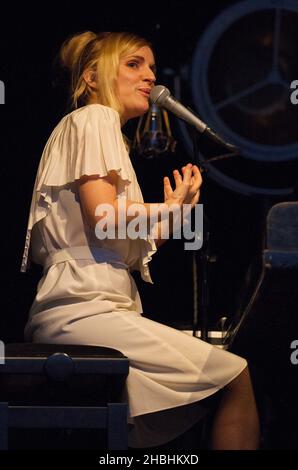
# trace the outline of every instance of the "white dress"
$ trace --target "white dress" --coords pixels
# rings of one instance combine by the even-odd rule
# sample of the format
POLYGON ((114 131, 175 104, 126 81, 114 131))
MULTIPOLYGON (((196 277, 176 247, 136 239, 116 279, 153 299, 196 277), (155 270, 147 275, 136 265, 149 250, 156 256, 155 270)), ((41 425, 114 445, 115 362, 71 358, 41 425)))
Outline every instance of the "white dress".
POLYGON ((130 371, 127 379, 125 396, 129 404, 129 420, 134 426, 130 432, 129 443, 131 447, 148 447, 162 444, 174 438, 192 426, 202 415, 203 410, 200 401, 216 392, 238 375, 247 365, 245 360, 182 332, 142 317, 142 308, 137 288, 130 271, 138 268, 144 281, 151 282, 148 263, 156 249, 154 241, 149 239, 100 241, 84 220, 81 209, 78 191, 75 181, 83 175, 107 175, 109 170, 117 170, 118 176, 117 197, 139 202, 144 201, 122 137, 118 112, 96 103, 78 109, 65 116, 55 128, 46 145, 39 165, 32 198, 23 260, 21 270, 26 271, 30 259, 44 267, 43 275, 38 284, 36 296, 30 311, 25 331, 26 340, 35 342, 98 345, 118 349, 130 359, 130 371))

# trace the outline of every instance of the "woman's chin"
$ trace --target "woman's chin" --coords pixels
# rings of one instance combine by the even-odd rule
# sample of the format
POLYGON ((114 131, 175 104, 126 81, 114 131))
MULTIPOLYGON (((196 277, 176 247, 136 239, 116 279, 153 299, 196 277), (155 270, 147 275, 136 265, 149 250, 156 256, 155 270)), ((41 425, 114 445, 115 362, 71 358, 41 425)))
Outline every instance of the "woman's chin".
POLYGON ((148 112, 149 108, 149 102, 148 104, 143 106, 139 106, 136 108, 126 113, 124 113, 123 118, 126 121, 130 119, 137 118, 142 116, 148 112))
POLYGON ((135 117, 139 117, 142 116, 148 112, 149 108, 149 104, 145 105, 147 106, 140 107, 137 111, 136 109, 136 113, 135 117))

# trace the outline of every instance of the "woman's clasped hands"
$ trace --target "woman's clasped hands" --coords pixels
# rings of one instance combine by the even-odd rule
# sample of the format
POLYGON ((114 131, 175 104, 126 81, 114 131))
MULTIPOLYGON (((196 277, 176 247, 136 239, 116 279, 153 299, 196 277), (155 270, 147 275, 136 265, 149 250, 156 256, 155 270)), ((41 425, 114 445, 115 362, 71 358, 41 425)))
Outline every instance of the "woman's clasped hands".
POLYGON ((167 205, 178 204, 180 207, 185 204, 190 204, 192 209, 198 202, 200 194, 200 187, 202 183, 202 179, 200 171, 197 165, 193 165, 189 163, 186 166, 182 167, 182 175, 176 168, 173 172, 174 179, 176 188, 173 190, 169 177, 164 177, 164 201, 167 205))

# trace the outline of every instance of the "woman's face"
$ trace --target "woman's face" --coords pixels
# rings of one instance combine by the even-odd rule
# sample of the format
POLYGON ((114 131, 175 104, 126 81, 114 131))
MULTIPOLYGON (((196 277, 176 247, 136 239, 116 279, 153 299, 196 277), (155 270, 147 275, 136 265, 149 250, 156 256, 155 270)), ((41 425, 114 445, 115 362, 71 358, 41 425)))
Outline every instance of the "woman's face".
POLYGON ((155 81, 155 63, 152 51, 148 46, 145 46, 140 48, 133 53, 125 56, 120 59, 119 70, 116 85, 116 94, 123 108, 123 113, 121 117, 122 125, 129 119, 140 116, 147 112, 149 108, 149 98, 150 92, 154 85, 155 81))

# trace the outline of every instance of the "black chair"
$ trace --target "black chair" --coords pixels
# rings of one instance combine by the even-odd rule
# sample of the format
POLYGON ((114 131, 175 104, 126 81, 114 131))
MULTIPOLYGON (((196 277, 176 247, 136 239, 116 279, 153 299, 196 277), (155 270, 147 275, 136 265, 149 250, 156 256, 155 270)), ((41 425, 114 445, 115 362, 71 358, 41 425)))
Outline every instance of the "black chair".
MULTIPOLYGON (((13 428, 34 429, 104 429, 106 435, 105 448, 116 450, 127 449, 127 427, 128 406, 125 400, 125 383, 129 370, 129 361, 124 355, 115 349, 92 346, 48 344, 18 343, 5 345, 4 363, 0 364, 0 450, 8 449, 9 436, 8 429, 13 428)), ((103 448, 99 441, 98 448, 103 448)))
POLYGON ((256 284, 255 289, 240 318, 236 325, 232 325, 227 336, 228 349, 247 358, 252 368, 264 429, 264 446, 271 448, 298 448, 298 407, 297 403, 298 389, 298 366, 292 363, 291 358, 293 341, 298 339, 298 202, 285 202, 274 205, 268 212, 266 222, 266 241, 262 256, 262 266, 256 284))

